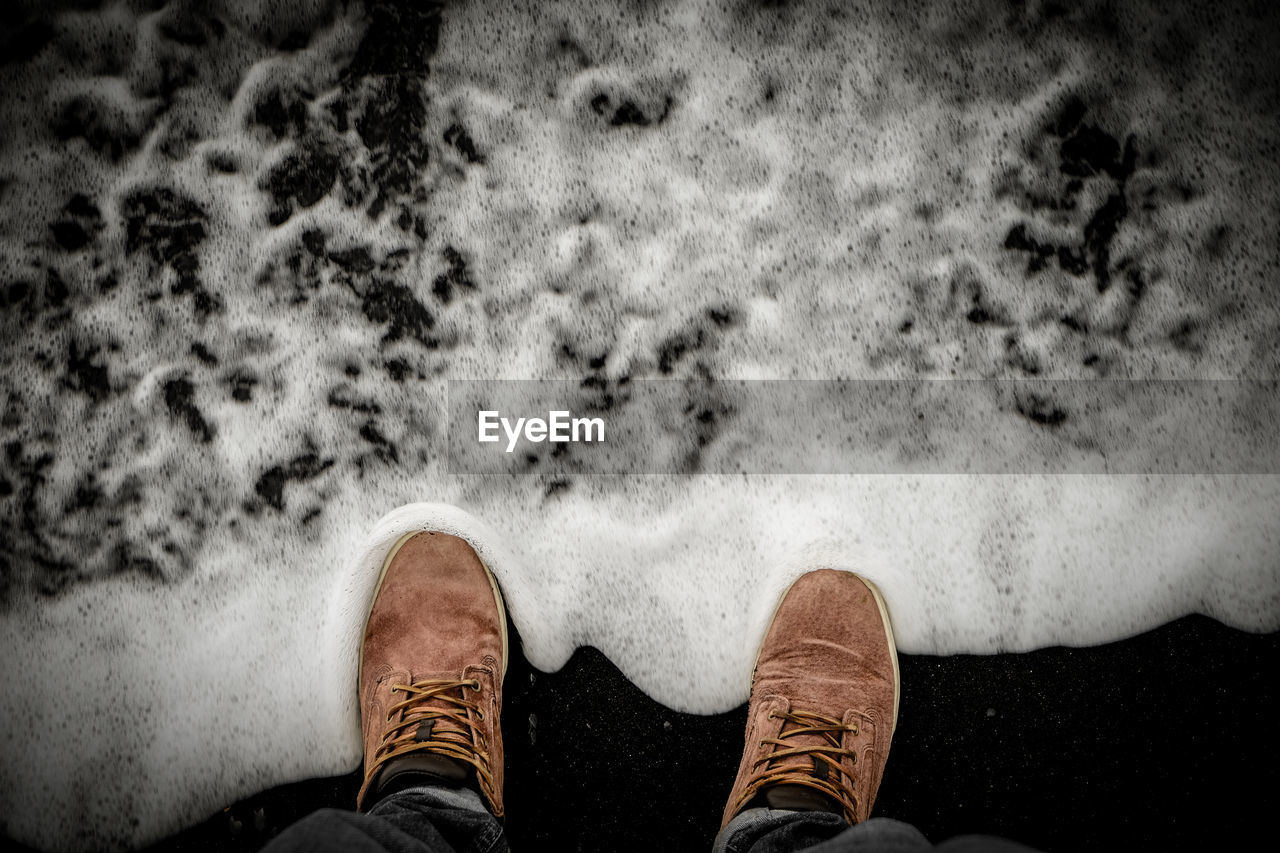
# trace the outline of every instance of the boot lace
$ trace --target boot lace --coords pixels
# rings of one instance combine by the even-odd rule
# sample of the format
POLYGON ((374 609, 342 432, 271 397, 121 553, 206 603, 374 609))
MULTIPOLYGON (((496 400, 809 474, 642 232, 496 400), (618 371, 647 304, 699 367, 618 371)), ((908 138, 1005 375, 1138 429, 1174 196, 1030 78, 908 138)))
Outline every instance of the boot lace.
POLYGON ((386 728, 369 773, 370 779, 388 762, 410 753, 425 752, 461 761, 475 769, 479 781, 486 791, 494 790, 487 740, 484 730, 475 725, 475 720, 483 721, 484 714, 477 702, 466 699, 467 690, 478 694, 481 686, 478 680, 422 680, 407 684, 392 684, 392 694, 403 693, 406 698, 390 707, 386 716, 386 728), (475 714, 474 720, 467 714, 468 710, 475 714))
POLYGON ((736 814, 764 789, 779 784, 799 785, 819 791, 838 802, 850 824, 856 823, 856 802, 852 777, 842 765, 842 759, 849 758, 851 764, 856 764, 857 757, 853 751, 841 746, 842 735, 846 732, 858 734, 858 727, 825 715, 805 711, 794 710, 787 712, 770 712, 769 719, 780 718, 784 721, 778 737, 761 739, 760 746, 772 745, 773 749, 754 761, 750 779, 734 808, 736 814), (819 741, 797 744, 794 738, 805 735, 818 735, 819 741))

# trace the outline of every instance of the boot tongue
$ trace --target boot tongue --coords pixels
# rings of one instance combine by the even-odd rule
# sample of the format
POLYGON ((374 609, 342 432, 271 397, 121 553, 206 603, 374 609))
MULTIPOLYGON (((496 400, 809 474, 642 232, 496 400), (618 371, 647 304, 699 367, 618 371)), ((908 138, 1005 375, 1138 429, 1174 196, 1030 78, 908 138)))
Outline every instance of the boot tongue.
MULTIPOLYGON (((432 740, 441 741, 452 741, 469 745, 472 741, 472 733, 468 727, 458 722, 450 716, 435 716, 421 721, 413 733, 413 740, 420 743, 432 740)), ((426 712, 435 712, 466 717, 468 713, 458 705, 443 697, 458 698, 457 690, 449 693, 424 699, 411 705, 403 713, 403 719, 410 719, 426 712)))
MULTIPOLYGON (((403 756, 388 763, 387 768, 394 774, 405 772, 432 774, 447 782, 461 782, 469 776, 469 766, 463 761, 424 749, 403 756)), ((436 742, 455 743, 469 749, 472 743, 472 732, 450 717, 431 717, 418 723, 416 729, 411 729, 413 742, 420 743, 436 742)), ((434 711, 463 715, 467 713, 457 706, 438 696, 414 704, 403 712, 405 718, 411 718, 425 712, 434 711)))
POLYGON ((816 790, 804 786, 783 784, 773 786, 765 791, 765 798, 769 807, 775 809, 842 812, 842 807, 832 798, 816 790))
MULTIPOLYGON (((771 765, 773 770, 788 770, 823 781, 837 774, 818 752, 776 757, 771 765)), ((838 739, 834 744, 831 739, 822 733, 790 734, 798 729, 810 727, 808 721, 800 723, 787 719, 783 723, 777 738, 783 743, 775 748, 779 752, 797 749, 820 748, 829 749, 840 744, 838 739)), ((833 760, 839 761, 838 756, 831 756, 833 760)))
MULTIPOLYGON (((772 808, 781 809, 831 811, 843 814, 843 806, 834 798, 806 785, 788 784, 784 782, 767 788, 764 792, 766 802, 772 808)), ((816 753, 782 756, 771 763, 771 768, 774 772, 782 770, 824 782, 835 781, 832 777, 840 775, 816 753)), ((785 745, 776 747, 778 751, 811 747, 832 747, 831 741, 821 733, 811 733, 792 735, 787 733, 808 725, 785 720, 778 737, 785 745)))
POLYGON ((384 775, 387 780, 394 776, 405 773, 428 774, 446 782, 461 783, 467 778, 468 772, 466 765, 459 761, 443 756, 427 753, 417 753, 403 756, 388 763, 384 775))
POLYGON ((414 734, 414 741, 420 743, 434 740, 439 741, 452 741, 465 744, 470 744, 472 739, 470 730, 462 727, 455 721, 449 718, 437 717, 423 721, 417 728, 414 734))

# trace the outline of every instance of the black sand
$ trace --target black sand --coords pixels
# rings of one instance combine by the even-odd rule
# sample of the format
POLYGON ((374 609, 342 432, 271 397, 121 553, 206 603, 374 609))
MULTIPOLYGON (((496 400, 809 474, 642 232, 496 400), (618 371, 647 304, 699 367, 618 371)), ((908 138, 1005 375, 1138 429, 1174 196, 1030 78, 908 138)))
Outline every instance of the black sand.
MULTIPOLYGON (((1280 776, 1276 674, 1280 656, 1280 634, 1249 635, 1195 615, 1121 642, 1085 649, 1052 648, 1018 655, 900 656, 903 688, 899 726, 874 814, 912 822, 936 843, 957 834, 996 834, 1046 850, 1247 850, 1268 831, 1280 776)), ((740 754, 746 706, 712 717, 676 713, 648 699, 594 649, 583 648, 557 674, 538 673, 516 654, 508 671, 503 723, 507 760, 508 835, 514 849, 704 851, 710 848, 740 754)), ((292 821, 322 806, 350 808, 360 779, 353 775, 299 782, 241 801, 202 824, 153 846, 152 850, 256 850, 292 821)))

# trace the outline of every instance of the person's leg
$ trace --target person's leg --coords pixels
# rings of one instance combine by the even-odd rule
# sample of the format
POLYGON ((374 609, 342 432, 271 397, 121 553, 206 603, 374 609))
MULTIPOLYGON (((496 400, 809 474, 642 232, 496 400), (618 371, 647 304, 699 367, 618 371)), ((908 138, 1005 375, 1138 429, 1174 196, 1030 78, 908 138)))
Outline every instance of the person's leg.
POLYGON ((507 849, 502 827, 485 806, 479 794, 469 788, 428 787, 404 789, 381 800, 365 813, 336 809, 320 809, 289 827, 263 849, 265 853, 298 853, 317 850, 350 851, 354 853, 452 853, 502 851, 507 849))
POLYGON ((854 851, 869 851, 876 853, 931 853, 935 848, 915 827, 889 818, 873 818, 852 826, 841 816, 832 812, 780 810, 761 807, 747 810, 735 817, 717 837, 716 853, 842 853, 854 851))
POLYGON ((889 818, 879 817, 851 826, 841 817, 832 813, 760 809, 748 809, 735 818, 717 840, 716 852, 749 853, 1038 853, 1034 849, 1009 840, 990 836, 971 835, 955 837, 935 846, 914 826, 889 818))
POLYGON ((503 751, 500 723, 502 681, 507 661, 506 617, 497 582, 465 540, 445 534, 424 531, 407 534, 392 546, 383 563, 362 642, 358 688, 365 749, 364 779, 354 812, 323 809, 285 830, 267 849, 277 853, 290 850, 414 851, 420 853, 507 850, 500 819, 503 815, 503 751))

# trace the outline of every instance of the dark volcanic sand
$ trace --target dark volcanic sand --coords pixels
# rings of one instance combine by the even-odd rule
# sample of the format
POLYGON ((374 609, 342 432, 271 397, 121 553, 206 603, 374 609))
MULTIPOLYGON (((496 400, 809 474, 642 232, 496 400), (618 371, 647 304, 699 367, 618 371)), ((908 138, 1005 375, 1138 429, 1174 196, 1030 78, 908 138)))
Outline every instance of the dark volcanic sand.
MULTIPOLYGON (((935 843, 961 833, 999 834, 1043 850, 1244 850, 1271 831, 1271 808, 1280 779, 1280 740, 1274 723, 1280 711, 1274 674, 1280 661, 1280 635, 1244 635, 1201 617, 1188 617, 1129 640, 1087 649, 1052 648, 1019 655, 900 656, 903 691, 899 726, 874 814, 913 823, 935 843)), ((741 752, 745 707, 709 717, 675 713, 645 697, 593 648, 582 648, 558 674, 537 673, 517 654, 507 675, 503 727, 507 757, 508 834, 514 849, 604 851, 709 850, 741 752)), ((322 806, 350 808, 359 784, 359 773, 283 786, 234 804, 225 812, 156 845, 152 850, 255 850, 292 821, 322 806)))

